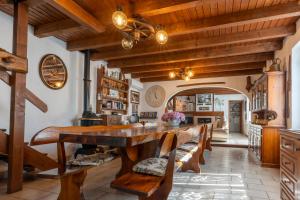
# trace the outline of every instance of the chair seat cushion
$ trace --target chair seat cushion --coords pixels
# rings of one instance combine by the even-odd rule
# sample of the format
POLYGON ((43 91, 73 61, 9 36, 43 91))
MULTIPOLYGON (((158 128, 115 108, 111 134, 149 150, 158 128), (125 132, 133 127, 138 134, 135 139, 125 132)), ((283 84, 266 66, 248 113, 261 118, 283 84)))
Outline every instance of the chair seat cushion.
POLYGON ((178 149, 176 152, 176 159, 175 157, 176 162, 185 162, 189 160, 192 156, 192 154, 186 151, 178 149))
POLYGON ((75 166, 97 166, 109 161, 110 161, 114 159, 114 157, 108 154, 100 153, 94 153, 96 154, 86 155, 80 155, 75 159, 68 161, 68 165, 75 166))
POLYGON ((166 171, 168 160, 164 158, 149 158, 145 160, 143 160, 138 163, 133 167, 133 171, 139 173, 147 174, 157 176, 164 176, 166 171))
POLYGON ((198 145, 195 143, 186 143, 182 145, 178 148, 181 150, 187 151, 190 152, 196 152, 198 149, 198 145))

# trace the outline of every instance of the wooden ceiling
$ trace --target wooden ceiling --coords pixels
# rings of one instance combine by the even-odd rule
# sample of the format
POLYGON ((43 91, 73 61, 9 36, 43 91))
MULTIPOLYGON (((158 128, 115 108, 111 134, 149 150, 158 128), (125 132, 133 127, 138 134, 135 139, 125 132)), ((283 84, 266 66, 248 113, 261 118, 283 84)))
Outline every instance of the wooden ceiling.
MULTIPOLYGON (((195 78, 247 75, 261 73, 266 61, 274 58, 274 51, 281 49, 284 38, 295 33, 296 29, 295 24, 300 15, 300 6, 296 0, 167 0, 161 1, 151 0, 27 0, 29 7, 29 23, 35 27, 35 36, 42 37, 54 36, 66 42, 68 50, 73 51, 90 49, 92 53, 91 60, 108 60, 108 67, 115 68, 121 68, 124 73, 131 73, 133 78, 140 78, 142 82, 161 81, 169 80, 168 73, 172 70, 178 70, 184 67, 192 67, 195 73, 195 78), (169 39, 166 45, 159 45, 154 41, 144 41, 139 43, 131 50, 124 50, 121 46, 121 34, 112 26, 111 15, 116 9, 117 5, 121 5, 128 16, 139 14, 152 24, 163 24, 169 35, 169 39)), ((12 15, 13 7, 8 0, 0 0, 0 10, 12 15)))

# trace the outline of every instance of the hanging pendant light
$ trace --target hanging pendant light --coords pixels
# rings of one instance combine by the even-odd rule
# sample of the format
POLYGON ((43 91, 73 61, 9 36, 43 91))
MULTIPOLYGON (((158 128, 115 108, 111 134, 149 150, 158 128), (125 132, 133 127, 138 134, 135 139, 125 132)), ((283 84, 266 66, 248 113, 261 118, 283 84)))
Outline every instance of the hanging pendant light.
POLYGON ((122 41, 122 46, 123 48, 129 50, 127 49, 132 49, 134 44, 133 40, 129 38, 123 38, 122 41))
POLYGON ((168 35, 166 31, 161 28, 161 26, 159 26, 157 32, 156 30, 155 38, 156 36, 156 41, 160 44, 166 44, 168 40, 168 35))
POLYGON ((126 14, 123 12, 121 7, 119 7, 118 6, 117 11, 114 12, 112 16, 112 20, 115 27, 122 30, 123 29, 127 26, 128 20, 126 14))
POLYGON ((189 81, 190 79, 190 77, 189 76, 185 76, 184 79, 185 81, 189 81))
POLYGON ((174 71, 172 71, 169 73, 169 77, 172 79, 176 77, 176 75, 174 71))
POLYGON ((188 69, 187 74, 187 76, 192 77, 193 77, 194 73, 193 73, 192 69, 188 69))

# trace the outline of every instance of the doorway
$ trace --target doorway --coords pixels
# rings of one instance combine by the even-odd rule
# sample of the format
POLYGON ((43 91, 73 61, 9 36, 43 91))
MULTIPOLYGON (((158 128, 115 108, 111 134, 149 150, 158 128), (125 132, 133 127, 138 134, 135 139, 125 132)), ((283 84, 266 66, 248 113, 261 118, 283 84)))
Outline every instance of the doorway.
POLYGON ((242 111, 243 101, 229 101, 229 113, 228 111, 229 117, 229 132, 232 133, 241 133, 243 132, 242 125, 242 111))

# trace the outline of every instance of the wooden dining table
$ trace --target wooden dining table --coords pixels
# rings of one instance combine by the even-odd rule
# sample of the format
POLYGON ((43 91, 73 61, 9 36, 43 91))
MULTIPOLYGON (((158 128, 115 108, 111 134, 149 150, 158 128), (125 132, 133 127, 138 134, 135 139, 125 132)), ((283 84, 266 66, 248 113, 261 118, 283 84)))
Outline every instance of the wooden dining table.
POLYGON ((135 126, 119 129, 108 129, 90 132, 64 132, 59 134, 58 157, 59 163, 61 163, 61 168, 65 169, 66 165, 66 161, 64 147, 64 143, 90 144, 101 145, 106 145, 114 147, 119 147, 122 163, 121 168, 117 176, 117 177, 122 175, 132 170, 133 165, 138 162, 147 158, 154 156, 160 139, 164 133, 169 132, 173 132, 177 134, 177 144, 178 146, 192 139, 193 136, 192 131, 185 131, 191 129, 197 127, 193 125, 186 125, 178 127, 171 127, 163 125, 158 126, 150 127, 135 127, 135 126))
POLYGON ((40 131, 33 136, 30 143, 31 146, 57 143, 57 156, 58 160, 56 163, 58 168, 50 169, 39 173, 39 177, 60 177, 61 189, 59 196, 59 200, 67 200, 71 199, 75 200, 79 200, 82 194, 80 189, 82 186, 86 177, 88 167, 84 166, 75 167, 75 168, 67 166, 66 158, 65 143, 70 143, 96 145, 106 145, 114 147, 118 147, 122 163, 120 170, 116 175, 118 177, 132 171, 133 166, 138 162, 147 158, 154 157, 161 138, 165 133, 175 133, 177 137, 177 146, 178 146, 192 140, 195 135, 199 136, 200 126, 194 125, 188 125, 177 127, 170 127, 162 125, 152 127, 137 124, 133 125, 100 126, 89 126, 85 127, 81 126, 59 127, 48 127, 40 131))

